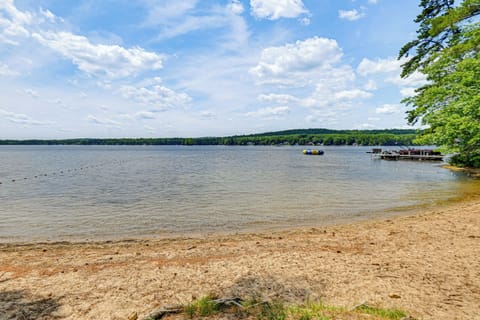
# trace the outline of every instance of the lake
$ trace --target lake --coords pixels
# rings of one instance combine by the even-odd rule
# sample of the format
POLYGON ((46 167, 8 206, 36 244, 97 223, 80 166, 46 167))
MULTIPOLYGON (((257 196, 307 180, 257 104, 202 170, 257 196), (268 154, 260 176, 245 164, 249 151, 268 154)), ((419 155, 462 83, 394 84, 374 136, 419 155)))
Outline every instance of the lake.
POLYGON ((326 154, 322 156, 307 156, 302 154, 303 146, 282 147, 266 146, 14 146, 0 146, 0 242, 114 239, 134 237, 192 235, 245 232, 304 226, 319 226, 398 214, 422 206, 460 198, 479 192, 479 184, 460 174, 441 168, 439 163, 373 160, 367 152, 371 147, 322 147, 326 154))

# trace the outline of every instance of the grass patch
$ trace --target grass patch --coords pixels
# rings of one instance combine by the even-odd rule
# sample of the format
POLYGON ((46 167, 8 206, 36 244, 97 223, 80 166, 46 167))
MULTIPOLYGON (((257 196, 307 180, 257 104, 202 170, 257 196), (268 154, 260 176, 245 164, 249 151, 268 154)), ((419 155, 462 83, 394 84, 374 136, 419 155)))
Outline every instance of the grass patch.
POLYGON ((214 298, 209 296, 206 296, 189 304, 184 307, 185 314, 192 318, 196 316, 202 317, 206 317, 214 315, 220 310, 220 305, 216 302, 214 298))
POLYGON ((408 315, 404 312, 400 310, 396 309, 385 309, 372 307, 364 304, 363 304, 358 307, 354 310, 367 314, 382 317, 380 318, 385 319, 398 320, 407 316, 408 315))
POLYGON ((217 299, 210 296, 206 296, 183 307, 183 318, 198 319, 221 319, 224 317, 239 319, 276 320, 330 320, 338 319, 351 320, 399 320, 407 316, 406 312, 395 309, 386 309, 362 304, 352 309, 327 305, 320 303, 308 303, 300 305, 288 305, 280 301, 271 302, 263 301, 256 299, 243 300, 239 299, 217 299))

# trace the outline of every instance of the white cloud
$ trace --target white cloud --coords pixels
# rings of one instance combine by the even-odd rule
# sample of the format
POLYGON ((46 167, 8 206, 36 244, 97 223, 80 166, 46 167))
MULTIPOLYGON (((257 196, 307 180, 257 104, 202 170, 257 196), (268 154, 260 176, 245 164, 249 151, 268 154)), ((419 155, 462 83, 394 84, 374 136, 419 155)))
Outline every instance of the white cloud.
POLYGON ((272 102, 280 104, 287 104, 293 102, 297 102, 300 100, 299 99, 293 96, 286 94, 262 94, 258 96, 258 100, 261 102, 272 102))
POLYGON ((370 79, 364 86, 364 89, 368 91, 373 91, 377 90, 378 86, 377 88, 377 83, 373 80, 370 79))
MULTIPOLYGON (((250 73, 258 79, 258 84, 265 85, 276 85, 276 92, 265 93, 258 95, 257 100, 264 104, 287 105, 294 107, 308 108, 312 110, 326 112, 331 110, 348 109, 359 106, 361 101, 374 96, 371 92, 356 86, 355 82, 356 78, 355 73, 351 66, 346 64, 341 64, 342 51, 335 40, 315 37, 303 41, 299 41, 279 47, 272 47, 264 49, 261 55, 259 63, 255 67, 250 69, 250 73)), ((315 119, 320 118, 316 114, 315 119)))
POLYGON ((356 88, 350 86, 348 81, 341 83, 339 81, 338 86, 330 86, 323 84, 317 85, 315 91, 309 96, 301 100, 301 105, 312 108, 324 110, 329 109, 348 109, 353 107, 358 104, 362 100, 372 97, 372 93, 356 88))
POLYGON ((88 121, 95 124, 110 126, 115 127, 120 127, 122 124, 119 122, 111 119, 105 118, 99 118, 95 116, 91 115, 88 115, 87 118, 88 121))
POLYGON ((363 99, 368 98, 372 96, 372 93, 358 89, 350 89, 352 90, 347 90, 339 91, 334 93, 334 99, 340 101, 350 100, 363 99))
POLYGON ((314 110, 313 113, 305 117, 305 121, 313 123, 322 123, 323 126, 326 123, 332 124, 337 122, 337 112, 336 112, 332 110, 324 110, 320 111, 318 110, 314 110))
POLYGON ((290 108, 287 106, 279 106, 277 107, 273 107, 263 108, 256 111, 246 113, 247 116, 251 117, 272 118, 280 117, 286 115, 290 112, 290 108))
POLYGON ((42 44, 59 53, 73 62, 81 70, 91 75, 103 75, 113 78, 132 76, 142 71, 151 70, 157 70, 162 68, 162 64, 163 56, 155 53, 146 51, 139 47, 135 47, 127 49, 117 45, 94 45, 85 37, 66 32, 44 32, 33 34, 33 38, 37 40, 42 44))
POLYGON ((359 129, 363 129, 367 130, 370 129, 374 129, 375 127, 376 126, 369 123, 362 123, 362 124, 355 126, 359 129))
POLYGON ((148 9, 149 15, 146 20, 144 25, 155 26, 153 25, 167 24, 171 21, 185 16, 189 12, 197 6, 198 0, 183 0, 181 1, 163 1, 159 3, 159 1, 148 1, 148 9))
POLYGON ((135 114, 135 118, 137 119, 144 120, 152 120, 156 118, 156 117, 155 113, 148 111, 140 111, 135 114))
POLYGON ((233 0, 227 5, 227 9, 233 13, 234 14, 239 15, 243 13, 244 12, 244 8, 242 4, 239 0, 233 0))
POLYGON ((397 60, 396 58, 392 58, 371 60, 367 58, 363 58, 357 68, 357 73, 362 76, 366 76, 372 74, 386 73, 397 72, 399 73, 401 69, 401 65, 403 64, 404 60, 397 60))
POLYGON ((308 11, 301 0, 250 0, 251 11, 252 15, 259 19, 263 19, 276 20, 282 18, 295 18, 303 14, 308 14, 308 11))
POLYGON ((259 83, 282 84, 292 85, 296 82, 298 85, 302 85, 302 79, 307 74, 318 71, 317 69, 321 68, 325 70, 331 68, 332 65, 340 61, 342 56, 342 51, 335 40, 325 38, 313 37, 303 41, 299 41, 279 47, 270 47, 263 50, 261 54, 260 60, 256 67, 250 69, 250 73, 259 79, 259 83))
POLYGON ((20 74, 20 73, 15 71, 11 69, 8 65, 0 63, 0 76, 19 76, 20 74))
POLYGON ((50 11, 48 9, 44 10, 45 9, 40 8, 40 11, 41 15, 49 21, 51 22, 55 22, 58 18, 50 11))
POLYGON ((416 71, 406 78, 401 78, 399 75, 390 77, 385 80, 386 82, 398 85, 398 86, 402 86, 415 87, 421 86, 427 83, 426 76, 420 72, 416 71))
POLYGON ((377 4, 379 0, 368 0, 368 3, 371 4, 377 4))
POLYGON ((397 104, 384 104, 383 106, 379 107, 376 108, 375 112, 378 114, 393 114, 401 112, 401 106, 397 104))
POLYGON ((365 12, 363 10, 361 11, 355 10, 357 9, 353 9, 351 10, 339 10, 339 18, 344 19, 351 21, 354 21, 359 19, 365 16, 365 12))
POLYGON ((21 37, 28 37, 30 34, 26 27, 32 23, 33 17, 31 13, 27 12, 23 12, 17 9, 14 4, 13 0, 2 0, 0 3, 0 42, 6 43, 12 45, 17 45, 19 44, 16 38, 21 37))
POLYGON ((245 43, 248 38, 249 33, 245 22, 241 15, 245 10, 242 3, 238 0, 230 0, 225 6, 213 5, 202 9, 197 8, 197 0, 186 0, 162 4, 152 1, 148 7, 149 16, 144 24, 147 27, 155 27, 155 33, 158 34, 156 41, 162 41, 177 37, 201 30, 211 29, 215 29, 219 30, 217 43, 221 43, 228 47, 236 43, 237 47, 245 43))
POLYGON ((33 98, 38 98, 39 96, 38 92, 32 89, 24 89, 24 93, 28 95, 33 98))
POLYGON ((34 125, 48 125, 53 123, 51 122, 47 122, 35 120, 28 116, 24 114, 21 114, 8 111, 0 109, 0 117, 5 119, 11 122, 16 124, 20 124, 29 126, 34 125))
POLYGON ((400 92, 402 96, 407 97, 413 96, 417 93, 415 93, 416 88, 412 87, 407 87, 400 89, 400 92))
POLYGON ((311 22, 310 18, 304 17, 300 19, 299 18, 300 23, 306 26, 309 26, 311 22))
MULTIPOLYGON (((401 71, 401 66, 405 61, 404 59, 398 60, 392 57, 383 59, 378 58, 373 60, 365 58, 361 61, 357 68, 357 73, 362 76, 379 75, 383 76, 383 82, 397 85, 400 89, 401 96, 410 96, 414 95, 414 90, 420 86, 425 85, 427 82, 425 75, 417 71, 406 78, 402 78, 400 75, 401 71)), ((374 80, 369 79, 369 82, 374 80)))
POLYGON ((211 119, 216 118, 216 114, 212 111, 208 110, 205 110, 200 113, 201 118, 207 119, 211 119))
POLYGON ((186 106, 191 101, 191 97, 184 93, 178 93, 158 83, 147 83, 147 85, 141 86, 125 85, 120 88, 119 93, 125 98, 131 100, 144 106, 150 106, 153 111, 164 111, 173 108, 186 106))

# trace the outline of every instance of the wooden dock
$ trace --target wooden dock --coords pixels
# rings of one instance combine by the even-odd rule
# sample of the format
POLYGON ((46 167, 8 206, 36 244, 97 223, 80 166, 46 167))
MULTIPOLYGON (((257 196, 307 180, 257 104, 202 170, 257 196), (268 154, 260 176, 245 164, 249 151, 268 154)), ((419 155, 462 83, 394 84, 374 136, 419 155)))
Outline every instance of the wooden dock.
POLYGON ((377 158, 385 160, 405 160, 428 161, 442 161, 445 156, 436 151, 428 149, 411 149, 391 150, 383 151, 379 148, 374 148, 370 153, 372 154, 372 158, 377 158))

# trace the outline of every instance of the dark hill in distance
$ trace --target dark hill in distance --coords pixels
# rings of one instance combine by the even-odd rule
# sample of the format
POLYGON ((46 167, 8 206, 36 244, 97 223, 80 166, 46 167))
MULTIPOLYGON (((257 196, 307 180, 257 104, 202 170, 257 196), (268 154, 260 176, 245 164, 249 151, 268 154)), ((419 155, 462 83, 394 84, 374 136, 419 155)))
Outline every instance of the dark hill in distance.
POLYGON ((311 129, 296 129, 255 134, 220 137, 176 138, 86 138, 70 139, 48 140, 38 140, 34 139, 26 140, 0 140, 0 145, 298 145, 399 145, 413 145, 418 131, 411 129, 357 130, 335 130, 320 128, 313 128, 311 129))

